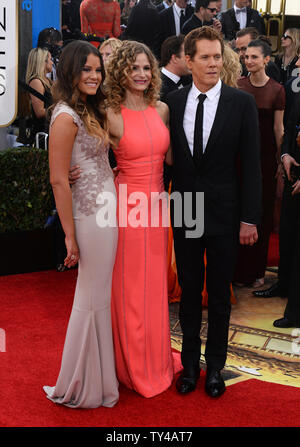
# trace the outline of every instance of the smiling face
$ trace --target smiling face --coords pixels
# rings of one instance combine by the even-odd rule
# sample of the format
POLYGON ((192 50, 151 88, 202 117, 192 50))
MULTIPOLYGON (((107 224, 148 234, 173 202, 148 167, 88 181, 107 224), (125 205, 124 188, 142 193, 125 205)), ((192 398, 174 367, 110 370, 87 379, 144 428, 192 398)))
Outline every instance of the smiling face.
POLYGON ((80 96, 85 102, 87 95, 95 95, 102 81, 101 66, 100 58, 95 55, 91 53, 87 57, 86 63, 82 69, 80 79, 78 84, 78 88, 80 92, 80 96))
POLYGON ((221 44, 219 40, 215 40, 201 39, 196 42, 196 52, 193 58, 186 54, 186 62, 188 67, 192 73, 194 83, 199 90, 204 93, 213 87, 218 82, 223 64, 221 44))
POLYGON ((262 70, 265 70, 266 65, 270 60, 270 56, 266 56, 265 58, 261 48, 259 47, 251 47, 246 49, 245 62, 247 70, 251 73, 256 73, 262 70))
POLYGON ((132 63, 131 70, 128 75, 127 80, 127 87, 130 91, 135 92, 143 92, 149 87, 152 77, 151 65, 147 56, 145 53, 139 53, 136 57, 135 61, 132 63))

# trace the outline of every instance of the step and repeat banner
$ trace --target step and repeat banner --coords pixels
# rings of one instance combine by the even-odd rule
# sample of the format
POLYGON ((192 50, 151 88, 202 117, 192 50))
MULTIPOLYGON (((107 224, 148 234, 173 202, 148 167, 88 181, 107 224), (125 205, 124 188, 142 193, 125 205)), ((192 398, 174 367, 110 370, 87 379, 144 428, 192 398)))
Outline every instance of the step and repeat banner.
POLYGON ((18 0, 1 0, 0 3, 0 127, 8 126, 12 122, 13 122, 17 114, 17 99, 18 91, 17 87, 18 81, 18 0))
POLYGON ((24 80, 25 76, 28 56, 30 50, 36 46, 39 32, 43 29, 49 27, 60 29, 61 23, 61 0, 0 0, 0 127, 8 127, 15 119, 18 112, 18 79, 24 80))

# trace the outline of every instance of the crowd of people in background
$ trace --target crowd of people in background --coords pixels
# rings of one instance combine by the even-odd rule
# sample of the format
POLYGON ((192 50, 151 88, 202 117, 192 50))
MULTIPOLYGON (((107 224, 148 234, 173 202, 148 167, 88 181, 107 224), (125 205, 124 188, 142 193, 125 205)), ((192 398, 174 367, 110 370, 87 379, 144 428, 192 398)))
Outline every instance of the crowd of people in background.
MULTIPOLYGON (((148 0, 126 0, 120 3, 113 0, 63 0, 62 32, 51 27, 41 31, 37 47, 29 53, 26 77, 36 131, 49 132, 49 122, 46 111, 53 102, 51 91, 55 92, 56 113, 52 116, 53 138, 51 167, 56 201, 64 232, 60 226, 57 267, 59 271, 76 265, 82 251, 83 261, 75 298, 77 308, 86 311, 80 313, 81 323, 75 309, 66 344, 72 345, 77 323, 86 327, 86 337, 96 337, 88 312, 100 305, 90 298, 89 307, 82 300, 82 291, 89 288, 87 269, 93 271, 97 248, 84 238, 84 226, 91 225, 89 216, 96 214, 97 209, 80 209, 83 180, 79 171, 81 146, 85 138, 91 142, 90 157, 95 166, 100 165, 95 151, 100 139, 108 154, 109 146, 104 137, 106 123, 98 112, 106 105, 110 143, 114 151, 109 158, 111 167, 117 165, 121 173, 116 182, 124 181, 134 192, 138 186, 147 189, 148 182, 159 182, 160 171, 143 171, 138 162, 146 163, 148 155, 140 154, 136 144, 147 140, 158 159, 162 161, 164 190, 169 191, 171 181, 180 179, 177 166, 167 162, 169 155, 169 115, 167 103, 171 113, 171 134, 177 145, 180 138, 179 129, 172 129, 173 108, 178 106, 174 92, 194 90, 196 73, 194 53, 187 53, 189 39, 198 33, 200 41, 218 42, 222 45, 221 65, 216 61, 222 83, 239 95, 244 91, 246 96, 234 96, 238 108, 243 102, 253 119, 253 132, 259 129, 260 149, 260 170, 262 174, 261 219, 251 218, 242 222, 244 234, 237 255, 236 268, 231 280, 238 287, 261 288, 265 282, 270 235, 274 228, 274 211, 278 199, 281 205, 280 234, 280 256, 278 281, 266 290, 253 290, 254 296, 264 298, 284 295, 288 300, 284 316, 272 324, 279 328, 300 327, 300 288, 297 279, 300 262, 300 150, 297 144, 300 119, 299 90, 294 88, 300 65, 300 28, 286 29, 281 39, 281 51, 273 58, 272 43, 266 35, 265 22, 250 0, 235 0, 233 7, 222 11, 222 0, 165 0, 156 4, 148 0), (87 71, 93 72, 93 87, 81 80, 75 90, 86 106, 81 109, 67 91, 66 82, 73 82, 79 74, 80 60, 87 71), (57 148, 62 139, 59 122, 69 133, 69 158, 62 160, 57 148), (74 200, 78 202, 76 227, 80 240, 75 242, 69 190, 69 184, 74 185, 74 200), (64 172, 57 172, 56 161, 64 163, 64 172), (62 197, 66 197, 68 212, 62 209, 62 197), (146 186, 140 180, 133 166, 145 178, 146 186), (67 235, 67 247, 63 246, 63 234, 67 235), (161 142, 155 140, 156 135, 163 135, 161 142), (144 75, 135 78, 134 70, 144 75), (252 114, 256 104, 257 119, 252 114), (250 228, 257 224, 257 234, 250 228), (66 102, 60 110, 59 100, 66 102), (103 97, 95 93, 99 87, 103 97), (70 67, 74 62, 77 73, 70 67), (86 101, 90 94, 95 100, 86 101), (66 73, 68 63, 71 74, 66 73)), ((150 268, 153 263, 164 276, 165 231, 143 234, 136 229, 128 228, 120 232, 118 246, 115 233, 97 235, 99 252, 106 240, 112 241, 103 263, 109 258, 115 269, 103 279, 113 290, 112 320, 118 380, 147 397, 157 394, 170 385, 173 377, 173 360, 168 337, 167 290, 148 291, 149 278, 161 286, 163 279, 150 268), (154 354, 161 361, 152 365, 153 354, 141 340, 136 346, 131 329, 148 325, 158 338, 156 345, 163 350, 154 354), (144 266, 143 272, 136 271, 136 261, 141 265, 149 239, 157 248, 156 258, 144 266), (146 297, 140 309, 135 301, 135 287, 140 287, 146 297), (148 301, 150 296, 158 300, 154 316, 148 301), (138 241, 129 251, 123 250, 133 239, 138 241), (138 370, 145 360, 144 371, 138 370), (162 349, 159 340, 164 340, 162 349)), ((44 389, 51 400, 71 406, 112 406, 119 399, 113 359, 108 357, 107 369, 100 370, 98 374, 110 375, 109 386, 90 402, 88 386, 78 390, 68 397, 68 369, 77 353, 65 361, 57 387, 44 389)), ((226 390, 219 372, 223 368, 226 349, 225 342, 217 368, 210 368, 205 390, 212 396, 220 395, 226 390)), ((185 352, 183 373, 177 385, 178 392, 185 393, 194 390, 199 376, 199 367, 190 367, 185 352)), ((244 201, 243 182, 248 179, 247 168, 260 179, 252 158, 242 152, 238 164, 240 192, 244 201)), ((234 193, 237 183, 228 186, 224 179, 225 191, 211 189, 211 196, 223 196, 233 214, 237 212, 234 193)), ((248 130, 248 117, 244 128, 239 116, 232 114, 232 136, 223 135, 235 145, 236 131, 246 147, 244 137, 248 130)), ((185 295, 182 306, 188 307, 186 295, 188 274, 182 257, 179 261, 180 281, 185 295)), ((106 290, 101 306, 107 307, 109 300, 106 288, 94 271, 94 287, 106 290)), ((187 249, 177 234, 177 252, 180 256, 187 249)), ((211 344, 207 349, 207 359, 212 362, 214 338, 211 334, 211 344)), ((101 335, 112 345, 111 328, 106 326, 106 333, 101 335)), ((110 318, 108 312, 97 315, 99 324, 110 318)), ((207 249, 212 264, 212 246, 206 241, 201 250, 207 249)), ((208 101, 213 101, 206 91, 204 113, 208 110, 208 101)), ((181 307, 183 330, 187 320, 181 307)), ((225 332, 230 312, 227 302, 225 332)), ((192 98, 185 96, 183 101, 188 100, 187 107, 191 107, 192 98)), ((111 183, 112 176, 107 170, 105 179, 111 183)), ((209 288, 214 289, 213 281, 209 275, 209 288)), ((195 255, 194 247, 190 247, 192 260, 195 255)), ((223 166, 234 171, 229 162, 223 166)), ((202 124, 207 126, 202 110, 202 124)), ((140 337, 144 340, 146 332, 142 331, 140 337)), ((232 275, 228 265, 227 277, 232 275)), ((204 137, 200 144, 208 144, 204 137)))

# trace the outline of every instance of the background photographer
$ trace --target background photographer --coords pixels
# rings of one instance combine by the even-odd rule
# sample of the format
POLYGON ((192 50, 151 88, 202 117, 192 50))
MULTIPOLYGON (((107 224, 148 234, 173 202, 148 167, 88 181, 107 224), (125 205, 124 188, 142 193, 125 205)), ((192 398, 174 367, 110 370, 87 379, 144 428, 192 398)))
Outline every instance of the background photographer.
POLYGON ((60 31, 53 27, 49 27, 42 30, 39 34, 38 38, 37 47, 44 48, 48 49, 52 57, 53 65, 51 76, 52 81, 56 80, 56 68, 61 52, 63 44, 63 40, 62 35, 60 31))

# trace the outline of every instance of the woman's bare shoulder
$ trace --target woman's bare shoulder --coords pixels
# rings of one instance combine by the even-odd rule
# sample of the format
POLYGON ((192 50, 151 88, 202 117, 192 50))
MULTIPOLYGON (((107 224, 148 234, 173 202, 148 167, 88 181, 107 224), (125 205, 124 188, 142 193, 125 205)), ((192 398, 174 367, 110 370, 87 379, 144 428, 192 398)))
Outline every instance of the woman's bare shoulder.
POLYGON ((169 117, 169 109, 168 105, 161 101, 157 101, 156 105, 156 109, 159 114, 165 123, 168 123, 169 117))

